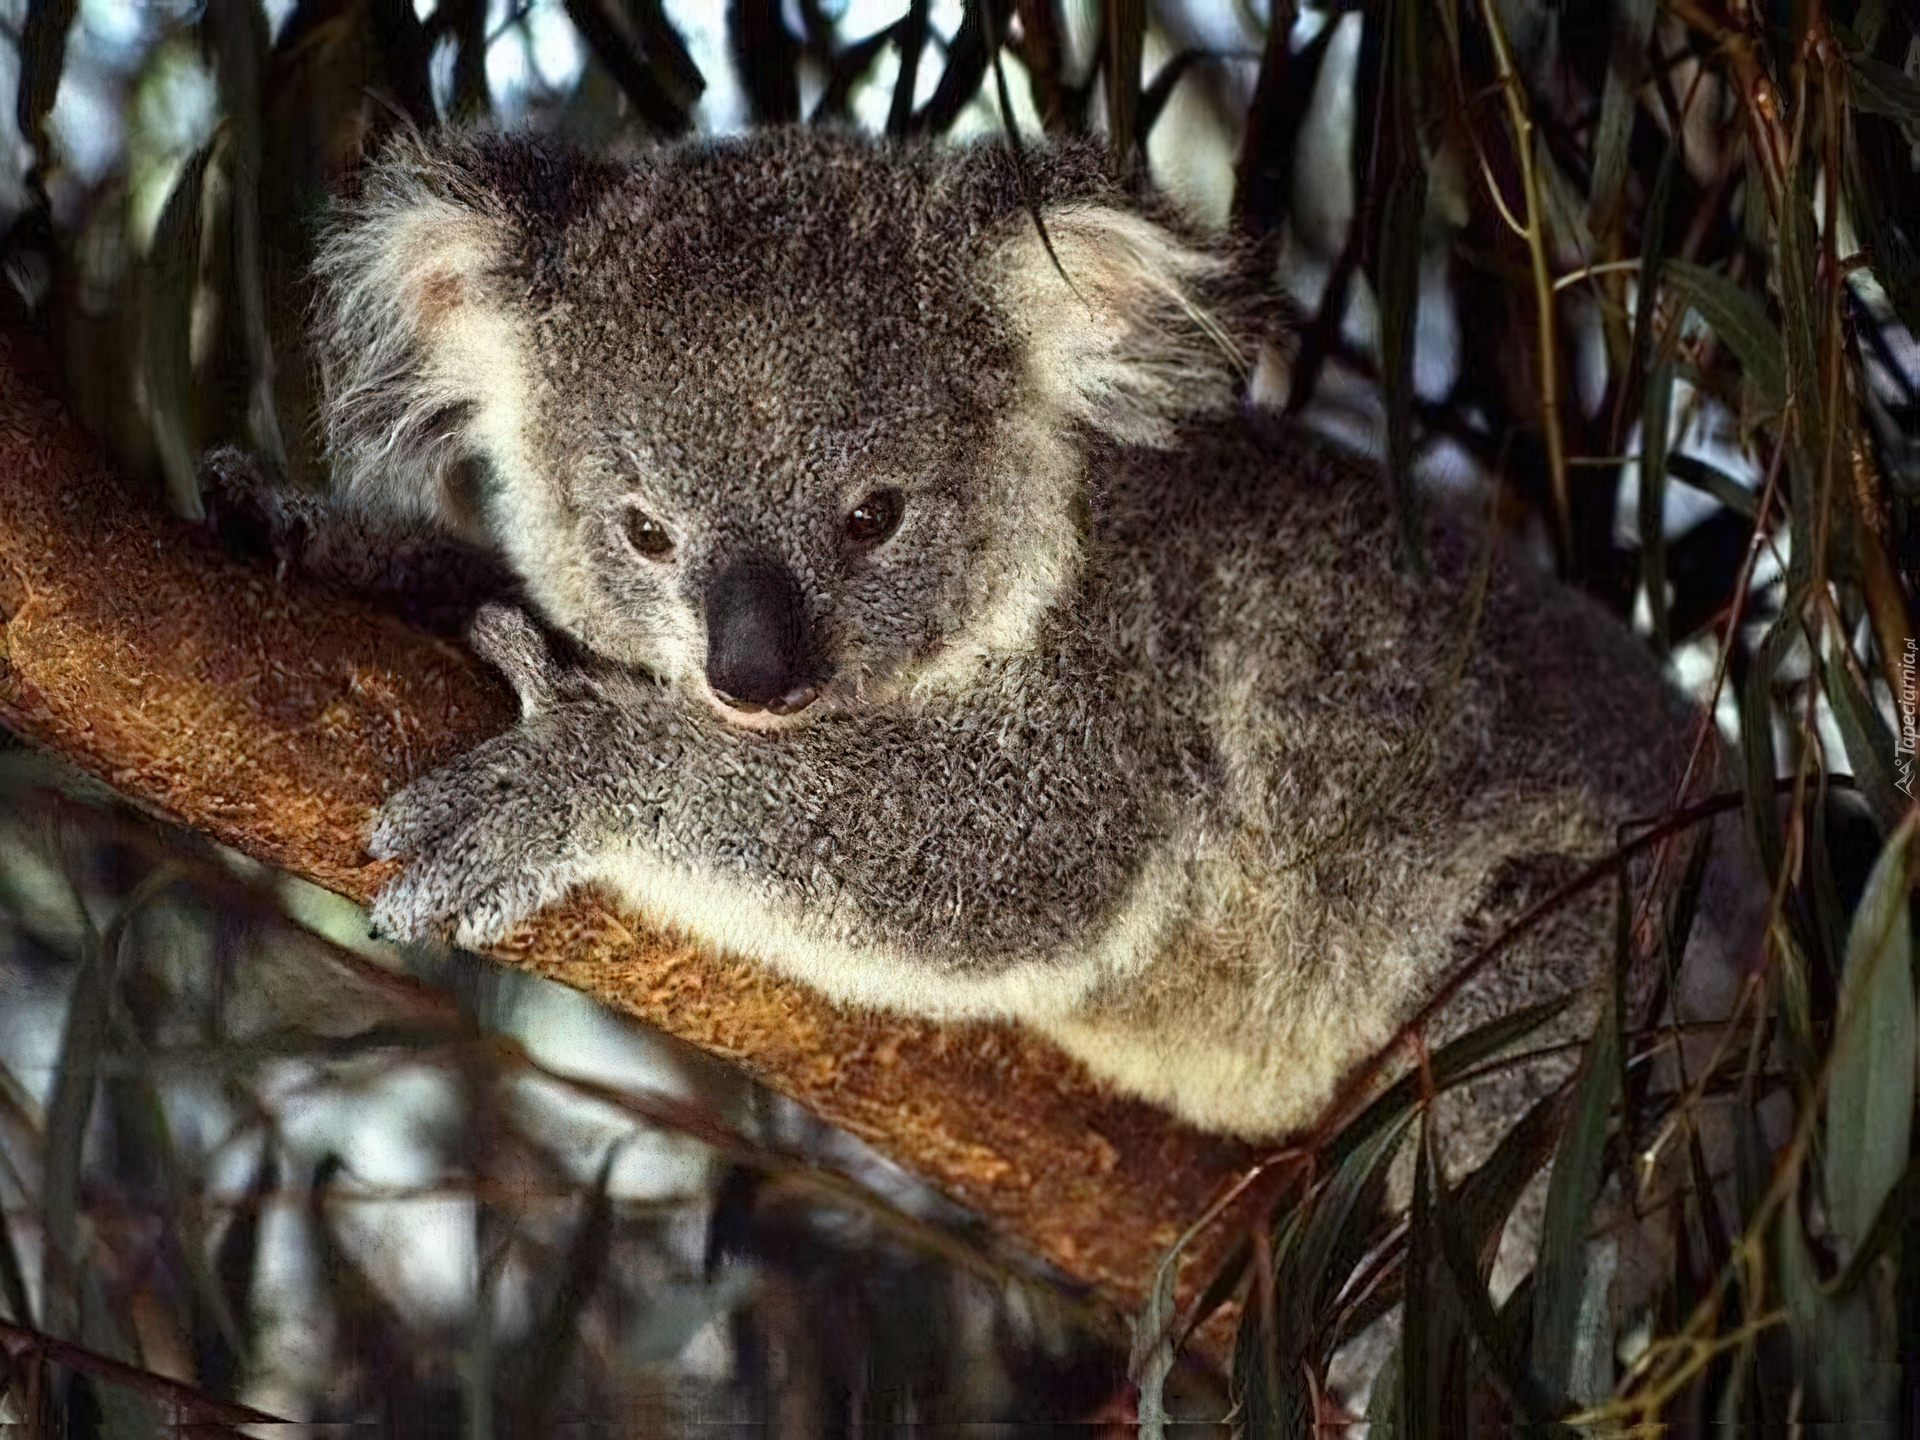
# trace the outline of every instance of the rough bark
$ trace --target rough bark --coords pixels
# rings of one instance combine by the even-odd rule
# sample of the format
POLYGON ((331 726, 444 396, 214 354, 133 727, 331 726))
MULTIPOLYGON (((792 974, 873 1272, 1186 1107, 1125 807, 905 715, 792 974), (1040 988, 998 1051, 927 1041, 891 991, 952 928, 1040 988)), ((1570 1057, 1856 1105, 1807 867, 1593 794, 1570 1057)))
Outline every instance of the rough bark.
MULTIPOLYGON (((60 402, 32 337, 0 330, 0 721, 151 810, 362 902, 393 872, 363 856, 359 840, 371 807, 407 781, 513 721, 506 687, 461 648, 413 631, 385 612, 233 559, 122 485, 60 402)), ((761 970, 630 929, 588 895, 540 917, 497 954, 501 960, 561 981, 743 1068, 925 1177, 1034 1253, 1128 1309, 1136 1308, 1162 1251, 1250 1161, 1246 1148, 1187 1131, 1153 1109, 1102 1094, 1071 1060, 1029 1035, 1002 1026, 940 1026, 842 1010, 761 970)), ((1193 1257, 1201 1262, 1230 1236, 1216 1232, 1193 1257)))

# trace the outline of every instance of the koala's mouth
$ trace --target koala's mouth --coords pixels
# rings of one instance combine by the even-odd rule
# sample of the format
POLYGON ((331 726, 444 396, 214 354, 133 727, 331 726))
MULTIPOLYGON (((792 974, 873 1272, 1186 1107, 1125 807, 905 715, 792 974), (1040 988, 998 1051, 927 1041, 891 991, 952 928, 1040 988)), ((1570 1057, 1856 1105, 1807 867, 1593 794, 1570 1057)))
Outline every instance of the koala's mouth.
POLYGON ((824 705, 820 704, 821 687, 810 685, 797 687, 772 704, 738 700, 708 685, 702 687, 709 705, 729 725, 745 730, 770 731, 791 728, 808 722, 824 705))

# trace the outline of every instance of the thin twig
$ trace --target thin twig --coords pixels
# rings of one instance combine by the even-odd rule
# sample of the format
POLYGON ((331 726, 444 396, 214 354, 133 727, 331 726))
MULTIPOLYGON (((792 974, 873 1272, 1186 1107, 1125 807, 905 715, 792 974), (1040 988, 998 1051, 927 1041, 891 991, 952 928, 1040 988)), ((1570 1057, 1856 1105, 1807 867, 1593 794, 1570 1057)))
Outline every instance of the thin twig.
MULTIPOLYGON (((1553 281, 1553 289, 1557 293, 1592 277, 1605 274, 1640 271, 1642 262, 1639 257, 1622 260, 1589 264, 1559 277, 1553 281)), ((1569 463, 1577 464, 1582 462, 1576 458, 1569 463)))
MULTIPOLYGON (((1533 128, 1524 89, 1517 73, 1504 30, 1492 0, 1479 0, 1508 110, 1526 205, 1526 224, 1523 234, 1531 259, 1537 312, 1537 367, 1540 415, 1563 554, 1572 555, 1571 503, 1565 442, 1559 408, 1559 350, 1554 304, 1554 287, 1547 251, 1544 214, 1533 148, 1533 128)), ((1504 216, 1508 213, 1503 201, 1499 204, 1504 216)))
POLYGON ((134 1391, 174 1410, 177 1416, 197 1423, 227 1427, 249 1424, 286 1425, 292 1422, 239 1403, 222 1400, 181 1382, 110 1358, 96 1352, 18 1324, 0 1320, 0 1347, 14 1360, 50 1361, 100 1381, 134 1391))

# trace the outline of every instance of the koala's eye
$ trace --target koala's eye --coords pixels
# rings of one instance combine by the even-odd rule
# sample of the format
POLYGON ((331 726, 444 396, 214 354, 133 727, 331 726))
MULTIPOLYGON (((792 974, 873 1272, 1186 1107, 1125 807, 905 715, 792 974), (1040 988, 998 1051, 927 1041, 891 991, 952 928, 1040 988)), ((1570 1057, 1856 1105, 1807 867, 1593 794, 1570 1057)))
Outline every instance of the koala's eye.
POLYGON ((663 559, 672 553, 675 544, 664 526, 647 514, 637 509, 629 509, 625 523, 626 535, 634 549, 644 556, 654 559, 663 559))
POLYGON ((877 545, 892 535, 899 525, 904 505, 903 497, 898 490, 882 489, 867 496, 849 513, 846 523, 847 534, 855 543, 865 546, 877 545))

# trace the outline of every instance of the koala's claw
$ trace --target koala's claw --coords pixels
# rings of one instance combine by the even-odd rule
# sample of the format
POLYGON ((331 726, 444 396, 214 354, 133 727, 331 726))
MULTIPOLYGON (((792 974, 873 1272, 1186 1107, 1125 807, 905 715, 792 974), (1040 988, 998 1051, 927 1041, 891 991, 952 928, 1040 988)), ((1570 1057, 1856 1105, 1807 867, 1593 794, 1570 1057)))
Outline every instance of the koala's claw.
POLYGON ((490 847, 470 845, 464 836, 444 852, 419 860, 375 897, 371 917, 374 934, 402 941, 449 937, 457 945, 479 948, 497 944, 536 912, 563 896, 575 883, 569 867, 490 863, 490 847))
POLYGON ((451 765, 417 780, 386 801, 376 814, 365 843, 368 853, 378 859, 410 857, 409 866, 375 897, 371 918, 377 934, 404 941, 448 936, 458 945, 483 946, 498 942, 539 909, 561 897, 581 875, 580 850, 569 836, 565 814, 552 804, 529 748, 528 730, 523 727, 487 743, 451 765))
POLYGON ((462 791, 471 794, 476 788, 469 756, 467 760, 420 778, 389 798, 376 812, 366 840, 366 852, 375 859, 386 860, 418 854, 432 848, 435 840, 458 827, 463 819, 462 791))

